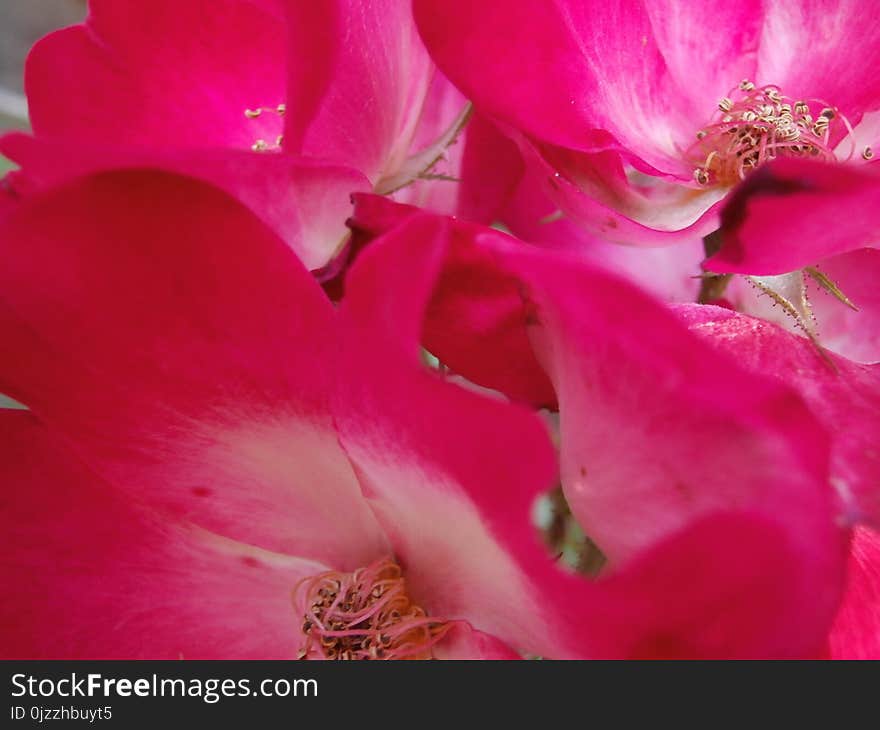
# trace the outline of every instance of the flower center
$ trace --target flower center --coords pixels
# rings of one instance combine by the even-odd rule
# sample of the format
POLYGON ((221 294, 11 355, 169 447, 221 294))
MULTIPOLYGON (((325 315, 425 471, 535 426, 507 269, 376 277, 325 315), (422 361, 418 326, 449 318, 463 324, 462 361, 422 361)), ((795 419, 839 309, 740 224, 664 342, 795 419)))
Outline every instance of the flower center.
POLYGON ((303 617, 301 628, 306 640, 298 658, 347 660, 362 659, 432 659, 432 646, 440 641, 453 626, 454 622, 428 617, 424 610, 412 602, 406 592, 401 569, 391 558, 385 558, 351 573, 330 571, 302 580, 294 590, 294 606, 303 617))
MULTIPOLYGON (((729 186, 737 183, 763 163, 783 156, 806 157, 828 161, 838 160, 833 147, 847 134, 852 140, 852 128, 847 119, 834 108, 818 100, 794 100, 784 95, 778 86, 770 85, 759 87, 745 79, 718 103, 718 111, 711 122, 697 132, 697 141, 687 150, 687 158, 695 164, 694 179, 703 186, 729 186)), ((871 153, 867 147, 862 156, 871 153)))

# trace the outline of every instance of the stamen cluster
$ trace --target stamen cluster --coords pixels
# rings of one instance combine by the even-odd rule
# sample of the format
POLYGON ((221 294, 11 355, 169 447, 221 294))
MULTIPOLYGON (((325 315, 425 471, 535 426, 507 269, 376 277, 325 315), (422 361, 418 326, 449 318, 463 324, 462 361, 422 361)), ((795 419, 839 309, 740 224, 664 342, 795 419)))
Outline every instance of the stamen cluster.
POLYGON ((444 637, 454 623, 429 617, 423 609, 411 601, 407 594, 400 567, 389 557, 350 573, 330 571, 302 580, 294 590, 294 605, 304 615, 301 628, 306 640, 298 658, 346 660, 365 659, 431 659, 433 646, 444 637))
POLYGON ((809 157, 832 162, 837 159, 832 147, 846 134, 853 134, 849 122, 835 109, 817 100, 793 100, 782 93, 780 87, 769 85, 758 88, 750 81, 744 80, 719 102, 715 120, 697 132, 697 140, 688 151, 687 158, 695 161, 694 179, 701 185, 734 185, 762 164, 781 156, 809 157), (809 102, 821 107, 817 114, 809 102))

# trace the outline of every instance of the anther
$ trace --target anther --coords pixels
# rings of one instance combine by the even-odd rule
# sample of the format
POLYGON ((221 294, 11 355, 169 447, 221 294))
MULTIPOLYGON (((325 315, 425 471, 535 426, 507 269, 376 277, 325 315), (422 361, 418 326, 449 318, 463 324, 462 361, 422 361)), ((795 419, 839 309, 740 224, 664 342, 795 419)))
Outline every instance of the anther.
POLYGON ((872 159, 874 156, 873 150, 870 146, 866 146, 863 150, 861 155, 863 159, 867 161, 872 159))
POLYGON ((822 107, 815 119, 810 112, 810 105, 804 100, 793 100, 785 96, 778 86, 755 87, 750 81, 744 80, 718 102, 718 112, 710 123, 696 133, 696 140, 687 151, 687 159, 695 164, 694 179, 698 185, 731 185, 743 179, 744 175, 767 161, 783 156, 809 156, 831 161, 839 159, 834 151, 843 133, 853 139, 849 122, 831 106, 822 107))
POLYGON ((387 558, 352 573, 327 572, 301 581, 294 590, 294 606, 303 616, 301 627, 305 642, 300 657, 308 659, 426 659, 432 657, 432 648, 456 624, 442 619, 429 618, 422 608, 411 601, 407 594, 399 566, 387 558), (327 591, 328 583, 337 587, 335 591, 327 591), (311 605, 311 613, 300 608, 311 605), (327 600, 332 592, 333 600, 327 600))

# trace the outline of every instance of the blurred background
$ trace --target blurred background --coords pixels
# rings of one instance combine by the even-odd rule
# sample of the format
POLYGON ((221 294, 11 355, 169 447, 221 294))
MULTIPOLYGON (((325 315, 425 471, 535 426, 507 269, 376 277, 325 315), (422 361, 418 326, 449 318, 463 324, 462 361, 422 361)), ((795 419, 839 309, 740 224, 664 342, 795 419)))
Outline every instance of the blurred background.
MULTIPOLYGON (((28 128, 26 103, 23 86, 23 74, 24 62, 28 51, 35 41, 50 31, 82 21, 86 14, 86 0, 0 0, 0 133, 10 129, 24 129, 28 128)), ((7 167, 0 157, 0 174, 7 167)))

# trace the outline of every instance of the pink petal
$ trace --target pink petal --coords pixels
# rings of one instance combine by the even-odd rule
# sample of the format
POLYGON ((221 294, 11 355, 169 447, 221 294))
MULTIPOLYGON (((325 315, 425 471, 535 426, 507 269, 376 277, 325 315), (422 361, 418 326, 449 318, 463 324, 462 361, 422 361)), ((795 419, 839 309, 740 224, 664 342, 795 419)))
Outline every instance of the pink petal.
POLYGON ((58 136, 94 144, 196 148, 227 147, 248 150, 258 137, 272 142, 281 132, 282 118, 267 114, 251 121, 243 115, 247 109, 284 103, 286 41, 283 25, 269 0, 196 0, 182 4, 173 0, 157 0, 146 3, 120 3, 115 0, 92 0, 88 22, 49 35, 34 47, 26 64, 26 86, 32 125, 37 136, 58 136))
MULTIPOLYGON (((589 130, 602 127, 617 136, 622 125, 629 131, 646 118, 658 121, 653 130, 660 135, 670 111, 660 93, 643 94, 663 86, 666 73, 644 15, 619 7, 619 17, 608 18, 632 33, 611 35, 603 49, 612 59, 623 61, 619 76, 598 78, 589 72, 592 66, 600 68, 598 52, 582 34, 602 34, 603 28, 587 22, 587 8, 572 7, 574 3, 521 0, 515 3, 487 2, 476 4, 419 0, 413 4, 422 36, 441 69, 485 112, 500 119, 518 129, 552 143, 583 150, 592 146, 589 130), (651 47, 629 55, 632 61, 638 60, 638 69, 625 68, 628 42, 645 35, 651 39, 651 47), (602 83, 616 90, 611 109, 604 107, 608 97, 601 90, 602 83), (616 114, 612 109, 627 106, 628 114, 616 114)), ((654 153, 651 136, 642 146, 654 153)))
POLYGON ((478 384, 491 386, 520 399, 536 393, 515 385, 540 383, 529 364, 521 382, 506 378, 513 365, 532 362, 525 343, 534 343, 556 391, 561 413, 563 483, 574 512, 592 539, 614 560, 621 560, 705 513, 740 505, 759 496, 766 505, 795 492, 813 493, 816 501, 810 509, 820 512, 823 500, 830 506, 831 495, 822 490, 828 448, 826 436, 793 391, 745 371, 703 344, 653 301, 630 286, 571 258, 540 251, 495 232, 459 223, 446 223, 445 271, 438 276, 424 323, 424 342, 442 361, 478 384), (506 357, 495 360, 491 355, 505 339, 495 337, 499 322, 509 322, 510 346, 500 350, 506 357), (482 338, 474 335, 479 316, 493 325, 482 338), (468 285, 468 273, 481 285, 468 285))
POLYGON ((481 114, 475 113, 468 124, 465 134, 460 173, 461 181, 461 192, 458 199, 458 215, 464 219, 487 224, 496 221, 515 190, 516 185, 524 173, 524 163, 514 143, 503 135, 495 125, 481 114))
POLYGON ((850 559, 847 589, 829 638, 831 657, 835 659, 880 659, 880 534, 863 526, 855 529, 850 559))
MULTIPOLYGON (((534 357, 526 328, 520 290, 515 280, 500 274, 493 254, 471 245, 471 239, 487 229, 465 223, 452 222, 448 258, 425 316, 423 345, 449 368, 480 385, 498 390, 514 399, 542 406, 555 403, 555 394, 542 368, 534 357)), ((355 196, 356 209, 352 222, 356 237, 372 239, 392 229, 415 213, 415 209, 397 205, 377 196, 355 196)))
POLYGON ((695 3, 687 0, 646 0, 643 4, 650 21, 656 44, 665 62, 669 74, 682 94, 689 101, 697 119, 710 116, 720 98, 744 78, 754 79, 755 70, 765 5, 759 0, 730 3, 723 0, 713 0, 695 3))
MULTIPOLYGON (((625 283, 561 258, 519 249, 515 271, 529 285, 528 299, 535 307, 533 335, 537 351, 556 388, 560 409, 562 478, 569 504, 586 532, 612 561, 623 559, 701 515, 753 503, 770 510, 799 494, 798 500, 814 500, 802 517, 807 521, 831 504, 823 486, 828 446, 826 437, 794 391, 741 369, 731 360, 715 354, 653 301, 625 283)), ((495 243, 513 252, 513 247, 499 237, 495 243)))
MULTIPOLYGON (((692 164, 685 159, 695 133, 714 112, 718 99, 745 77, 779 85, 796 98, 822 97, 847 113, 855 125, 865 113, 880 107, 878 88, 868 72, 879 56, 873 33, 862 34, 856 43, 846 39, 864 8, 851 0, 812 0, 765 7, 757 0, 742 3, 620 0, 609 3, 584 3, 571 0, 504 2, 465 3, 416 0, 415 9, 421 32, 439 65, 481 110, 523 136, 522 145, 537 147, 537 159, 529 163, 550 181, 552 195, 564 212, 594 232, 624 243, 661 239, 681 230, 698 238, 712 229, 713 215, 705 215, 722 196, 722 190, 696 192, 691 180, 692 164), (640 184, 640 174, 653 178, 651 185, 640 184)), ((869 129, 856 133, 858 139, 876 136, 869 129)))
MULTIPOLYGON (((695 301, 699 288, 700 262, 704 257, 702 241, 689 231, 678 244, 663 246, 621 246, 590 234, 581 223, 565 216, 546 195, 538 175, 522 174, 520 157, 508 145, 500 144, 497 132, 481 133, 487 123, 477 116, 468 128, 466 141, 467 153, 474 147, 473 167, 464 165, 462 187, 457 203, 460 217, 477 221, 499 220, 519 238, 546 248, 569 251, 586 261, 621 274, 661 298, 672 301, 695 301), (482 157, 475 149, 485 141, 485 159, 492 158, 496 166, 476 166, 476 160, 482 157), (477 137, 470 136, 474 129, 482 130, 477 137)), ((518 307, 517 302, 489 304, 489 299, 502 295, 489 286, 488 281, 499 279, 477 263, 480 254, 470 253, 472 261, 466 264, 463 255, 456 272, 445 275, 440 286, 444 293, 432 306, 429 317, 438 306, 452 307, 460 295, 463 300, 457 312, 437 313, 442 325, 435 328, 429 326, 426 334, 432 350, 444 353, 446 364, 465 373, 473 380, 504 391, 509 395, 540 403, 551 402, 545 395, 527 394, 540 378, 526 368, 525 377, 519 384, 509 380, 504 383, 494 378, 504 369, 521 368, 532 359, 530 346, 521 335, 515 337, 521 343, 509 352, 500 352, 500 342, 465 363, 454 361, 468 335, 462 329, 472 328, 479 332, 479 341, 489 336, 489 313, 497 306, 499 319, 503 318, 505 310, 518 307), (482 314, 472 305, 479 296, 487 300, 482 314), (449 339, 449 346, 436 338, 449 339)), ((351 222, 360 246, 396 225, 415 210, 395 206, 378 197, 357 195, 355 214, 351 222)), ((670 242, 667 234, 661 234, 665 243, 670 242)), ((615 213, 612 223, 623 218, 615 213)), ((474 342, 480 351, 484 349, 480 342, 474 342)))
POLYGON ((284 239, 309 269, 316 269, 325 265, 343 245, 348 233, 344 223, 351 211, 350 196, 352 192, 369 189, 369 182, 356 170, 278 154, 255 154, 234 149, 188 150, 165 149, 148 151, 132 147, 90 146, 33 138, 18 132, 0 138, 0 150, 24 168, 15 180, 19 193, 48 189, 65 181, 99 171, 148 168, 187 175, 214 184, 248 207, 268 226, 284 239))
POLYGON ((880 222, 880 169, 873 165, 864 166, 832 165, 797 159, 781 159, 764 166, 739 187, 722 212, 722 249, 704 264, 710 271, 762 275, 782 274, 815 264, 828 257, 877 244, 877 228, 880 222))
POLYGON ((544 144, 535 149, 524 143, 523 150, 533 174, 546 181, 545 190, 565 214, 589 231, 612 241, 641 247, 667 245, 699 239, 717 228, 717 208, 726 191, 719 188, 697 191, 675 180, 669 180, 626 170, 619 155, 611 150, 589 155, 544 144))
POLYGON ((540 140, 584 152, 598 149, 592 129, 607 130, 621 145, 658 170, 690 177, 676 145, 686 146, 700 125, 700 119, 711 114, 719 97, 752 70, 760 15, 755 2, 734 4, 717 2, 708 7, 679 2, 645 4, 636 0, 597 4, 569 0, 465 3, 418 0, 413 4, 421 33, 439 66, 483 111, 540 140))
POLYGON ((420 215, 384 238, 381 249, 367 248, 348 277, 342 313, 350 335, 342 361, 352 364, 336 417, 343 445, 356 467, 364 491, 406 571, 412 593, 431 614, 467 619, 475 628, 493 634, 514 647, 544 650, 552 639, 546 636, 545 613, 530 600, 532 582, 498 538, 498 531, 512 531, 537 544, 537 535, 529 521, 531 499, 552 486, 556 460, 544 424, 527 410, 480 396, 444 381, 420 366, 418 344, 422 319, 430 285, 443 261, 439 247, 430 243, 439 233, 420 215), (494 505, 474 504, 475 492, 494 505), (528 459, 510 458, 515 453, 528 454, 528 459), (411 246, 414 240, 426 240, 424 246, 411 246), (385 266, 385 260, 395 261, 393 269, 385 266))
POLYGON ((818 98, 838 108, 855 123, 862 113, 880 107, 880 82, 873 70, 880 62, 880 28, 865 15, 873 10, 872 6, 858 0, 798 0, 791 2, 767 4, 758 54, 758 79, 762 82, 782 85, 786 93, 796 98, 818 98))
POLYGON ((291 591, 301 577, 324 570, 320 563, 268 552, 207 532, 130 501, 105 484, 54 441, 29 412, 0 410, 0 465, 3 487, 2 529, 7 542, 0 565, 4 585, 16 588, 5 591, 0 602, 4 658, 53 659, 205 659, 294 658, 299 648, 299 624, 290 602, 291 591))
POLYGON ((333 309, 315 282, 282 242, 232 199, 202 183, 157 172, 118 172, 80 179, 59 189, 32 197, 0 223, 0 239, 7 254, 0 275, 0 390, 27 405, 97 473, 119 489, 155 503, 209 530, 265 548, 295 554, 318 543, 322 550, 313 556, 346 571, 367 563, 385 551, 385 541, 361 498, 357 482, 335 436, 329 406, 338 346, 333 309), (346 530, 336 529, 344 513, 346 530))
POLYGON ((408 0, 383 0, 365 3, 358 0, 321 0, 317 2, 285 2, 292 37, 289 47, 289 106, 295 112, 286 116, 285 145, 291 150, 359 168, 377 188, 397 175, 412 152, 428 146, 450 129, 465 103, 450 106, 443 118, 424 116, 436 71, 418 35, 408 0))
MULTIPOLYGON (((805 419, 798 428, 818 453, 802 459, 798 453, 784 465, 795 474, 762 474, 763 461, 751 478, 760 489, 742 489, 735 500, 720 498, 671 521, 662 504, 647 519, 664 521, 668 528, 607 579, 594 583, 554 568, 528 521, 534 499, 552 484, 555 460, 542 423, 529 412, 449 383, 420 365, 418 345, 427 308, 442 268, 454 250, 452 222, 423 214, 411 216, 363 251, 350 274, 341 313, 351 336, 342 361, 351 366, 337 418, 343 443, 354 463, 365 493, 389 534, 415 594, 431 613, 462 617, 519 650, 551 657, 602 656, 797 656, 816 652, 823 642, 838 599, 846 536, 831 522, 830 493, 813 473, 824 465, 822 438, 794 398, 758 379, 754 399, 775 390, 776 408, 805 419)), ((502 271, 514 271, 524 284, 536 289, 551 256, 534 253, 487 232, 471 245, 485 247, 502 271)), ((641 299, 624 284, 562 259, 556 259, 555 281, 567 292, 565 270, 577 267, 589 302, 602 281, 641 299)), ((653 316, 704 355, 706 349, 659 309, 653 316)), ((711 473, 704 492, 725 486, 726 475, 711 473)), ((785 428, 759 422, 755 430, 770 438, 785 428)), ((594 316, 607 322, 615 308, 607 302, 594 316)), ((624 457, 631 458, 647 445, 643 437, 624 457)), ((712 443, 712 456, 728 447, 712 443)), ((748 377, 737 373, 732 388, 748 377)))
POLYGON ((638 658, 765 658, 815 658, 821 655, 843 585, 843 564, 846 557, 845 532, 828 531, 826 524, 815 532, 796 533, 805 526, 787 530, 784 516, 762 520, 755 515, 729 514, 702 519, 682 533, 639 555, 625 570, 598 583, 604 589, 612 626, 602 628, 612 636, 626 637, 632 642, 627 656, 638 658))
MULTIPOLYGON (((513 234, 526 241, 555 250, 567 251, 594 265, 606 268, 621 275, 662 299, 669 301, 695 301, 699 290, 700 261, 704 258, 702 241, 697 237, 666 246, 628 246, 612 243, 605 238, 591 234, 580 221, 576 221, 564 215, 545 194, 536 175, 527 175, 517 189, 510 203, 500 217, 513 234)), ((620 220, 620 216, 608 217, 608 222, 620 220)))
POLYGON ((784 331, 774 325, 718 308, 691 305, 678 308, 679 315, 687 321, 692 331, 704 338, 709 345, 735 356, 739 364, 754 372, 774 377, 780 382, 795 387, 831 435, 831 481, 837 490, 842 504, 841 513, 847 523, 865 521, 880 528, 880 454, 875 446, 880 442, 880 365, 860 365, 835 356, 833 367, 819 355, 814 345, 804 338, 784 331))

